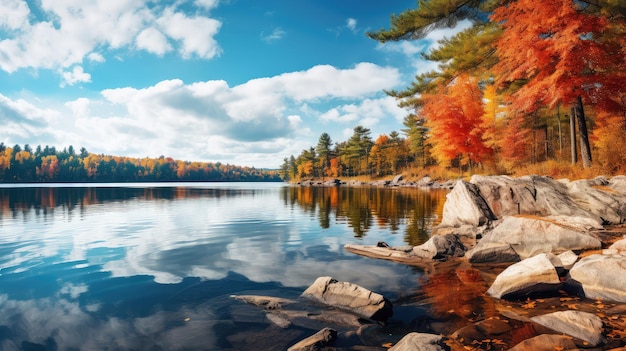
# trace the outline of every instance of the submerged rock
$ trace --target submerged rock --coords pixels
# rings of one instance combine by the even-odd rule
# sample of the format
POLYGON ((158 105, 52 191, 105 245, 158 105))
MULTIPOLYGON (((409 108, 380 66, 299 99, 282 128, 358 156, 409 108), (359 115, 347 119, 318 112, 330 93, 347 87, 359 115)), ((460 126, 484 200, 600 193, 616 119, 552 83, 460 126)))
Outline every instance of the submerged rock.
POLYGON ((560 280, 555 268, 547 254, 540 254, 535 256, 514 264, 510 266, 497 276, 495 280, 487 292, 490 295, 497 298, 506 298, 512 296, 519 296, 532 293, 548 291, 555 291, 559 289, 561 285, 560 280))
POLYGON ((333 329, 329 328, 324 328, 315 334, 299 342, 288 348, 288 351, 311 351, 322 350, 326 346, 335 340, 337 336, 337 332, 333 329))
POLYGON ((587 342, 592 346, 596 346, 604 341, 602 333, 603 323, 599 317, 588 312, 574 311, 561 311, 539 316, 532 317, 531 321, 538 324, 553 330, 579 339, 587 342))
POLYGON ((320 277, 308 288, 303 292, 301 296, 308 299, 327 305, 351 312, 366 319, 378 321, 385 321, 393 315, 393 308, 391 302, 379 294, 352 283, 346 282, 340 282, 330 277, 320 277))
POLYGON ((570 350, 577 349, 577 347, 570 337, 562 335, 546 334, 542 334, 523 341, 512 347, 509 351, 543 351, 566 350, 570 350))

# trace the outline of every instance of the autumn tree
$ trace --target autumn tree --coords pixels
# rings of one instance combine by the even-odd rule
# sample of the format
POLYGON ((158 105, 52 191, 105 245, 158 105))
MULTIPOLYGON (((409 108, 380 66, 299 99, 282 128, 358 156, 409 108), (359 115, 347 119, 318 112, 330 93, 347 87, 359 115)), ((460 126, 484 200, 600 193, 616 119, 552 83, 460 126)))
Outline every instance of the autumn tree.
POLYGON ((533 112, 542 106, 552 107, 558 104, 573 105, 578 125, 581 144, 581 155, 584 167, 591 167, 591 151, 587 134, 583 103, 607 106, 612 103, 609 97, 619 92, 623 87, 624 77, 622 73, 624 56, 619 54, 621 49, 609 42, 600 40, 608 24, 606 17, 587 13, 573 0, 558 0, 543 2, 528 0, 516 0, 495 10, 490 19, 501 24, 503 31, 495 46, 500 60, 494 67, 498 81, 503 87, 522 81, 521 87, 512 92, 510 99, 513 109, 527 113, 533 112))
POLYGON ((470 166, 474 163, 479 163, 489 157, 492 151, 483 141, 484 130, 481 126, 484 113, 482 94, 475 79, 466 75, 462 75, 438 94, 423 96, 426 102, 420 112, 424 117, 430 130, 433 145, 432 154, 443 164, 449 164, 456 159, 461 165, 470 166))

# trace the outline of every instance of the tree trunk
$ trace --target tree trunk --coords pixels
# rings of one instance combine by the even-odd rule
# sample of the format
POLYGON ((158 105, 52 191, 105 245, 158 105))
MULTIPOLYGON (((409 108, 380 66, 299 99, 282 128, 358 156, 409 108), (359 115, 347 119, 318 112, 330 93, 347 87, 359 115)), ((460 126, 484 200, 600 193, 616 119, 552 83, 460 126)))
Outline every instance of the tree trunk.
POLYGON ((575 106, 576 118, 578 122, 580 142, 581 156, 583 167, 587 168, 591 167, 592 163, 592 159, 591 152, 586 123, 583 106, 582 97, 579 95, 575 106))
POLYGON ((576 164, 577 162, 577 157, 576 136, 576 112, 574 107, 572 107, 570 113, 570 132, 571 160, 572 164, 576 164))

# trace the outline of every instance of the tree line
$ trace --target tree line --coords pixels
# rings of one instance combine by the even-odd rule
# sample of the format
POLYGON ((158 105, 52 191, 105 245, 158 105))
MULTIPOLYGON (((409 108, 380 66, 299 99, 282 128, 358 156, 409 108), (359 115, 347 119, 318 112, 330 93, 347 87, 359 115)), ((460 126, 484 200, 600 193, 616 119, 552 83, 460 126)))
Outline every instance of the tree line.
POLYGON ((324 133, 318 145, 284 160, 280 175, 286 180, 314 176, 384 175, 398 172, 401 167, 440 167, 464 172, 513 173, 516 169, 553 161, 571 163, 582 170, 595 168, 598 172, 617 173, 626 171, 626 14, 626 2, 610 0, 558 0, 538 2, 533 0, 418 0, 418 7, 392 16, 390 28, 367 33, 370 38, 382 42, 422 39, 435 29, 453 27, 462 20, 470 21, 471 26, 452 37, 440 40, 435 48, 422 54, 423 58, 437 64, 438 69, 418 75, 409 87, 401 91, 387 91, 403 107, 408 107, 403 138, 395 131, 374 140, 363 127, 357 127, 350 140, 332 145, 324 133))
POLYGON ((38 182, 149 182, 184 181, 281 181, 277 171, 238 166, 219 163, 194 162, 177 160, 162 156, 158 158, 134 158, 90 153, 84 147, 77 151, 71 146, 58 151, 55 147, 43 146, 38 146, 33 150, 30 145, 7 147, 4 143, 0 143, 0 182, 11 183, 38 182))

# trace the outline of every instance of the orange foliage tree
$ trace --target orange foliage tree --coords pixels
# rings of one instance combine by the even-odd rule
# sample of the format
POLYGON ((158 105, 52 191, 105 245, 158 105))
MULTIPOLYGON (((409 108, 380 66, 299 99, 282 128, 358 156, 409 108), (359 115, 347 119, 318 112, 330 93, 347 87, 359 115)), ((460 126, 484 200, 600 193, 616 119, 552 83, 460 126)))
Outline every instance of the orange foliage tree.
POLYGON ((610 41, 601 40, 607 27, 608 21, 604 16, 586 13, 573 0, 556 0, 550 1, 516 0, 496 9, 490 18, 501 24, 503 31, 495 46, 500 61, 493 67, 499 81, 503 86, 522 85, 510 95, 513 108, 521 112, 533 112, 543 106, 553 107, 558 103, 577 106, 575 110, 580 130, 583 165, 588 168, 591 164, 591 155, 586 133, 586 126, 583 110, 583 102, 606 106, 612 104, 610 96, 623 89, 623 55, 619 55, 620 48, 610 41))
POLYGON ((482 162, 492 154, 492 149, 485 145, 483 138, 485 130, 482 126, 482 118, 485 113, 483 107, 482 94, 475 79, 467 75, 461 75, 456 80, 436 94, 423 96, 425 103, 420 112, 426 121, 426 125, 430 128, 430 139, 433 145, 431 153, 440 163, 448 164, 455 159, 459 159, 462 165, 467 165, 471 166, 471 162, 478 163, 482 162))

